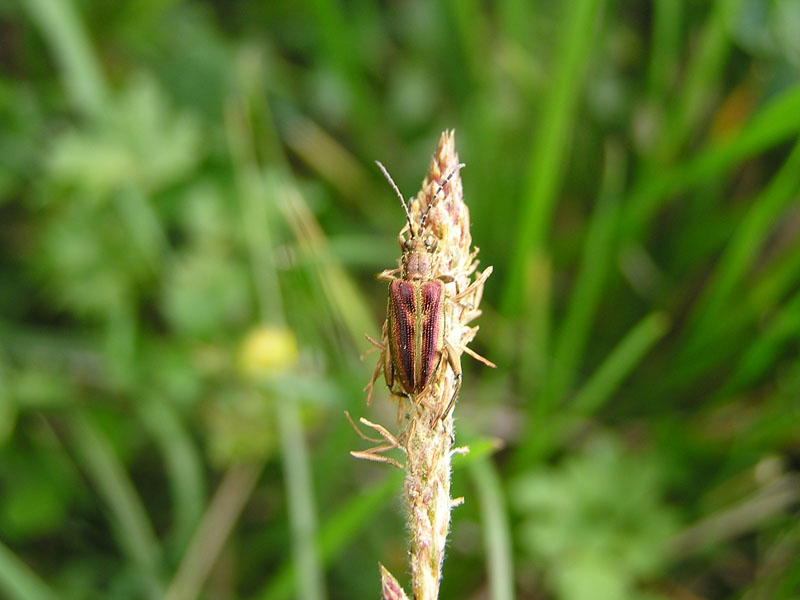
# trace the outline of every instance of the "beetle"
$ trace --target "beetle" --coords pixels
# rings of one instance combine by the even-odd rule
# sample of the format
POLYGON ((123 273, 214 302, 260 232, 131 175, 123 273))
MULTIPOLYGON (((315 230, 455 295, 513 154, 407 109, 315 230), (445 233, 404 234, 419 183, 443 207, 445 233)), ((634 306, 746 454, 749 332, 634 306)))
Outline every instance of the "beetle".
POLYGON ((364 389, 368 392, 367 403, 370 403, 374 384, 382 370, 388 388, 393 397, 409 397, 417 402, 429 388, 445 359, 455 374, 455 389, 447 408, 437 416, 441 418, 451 410, 461 385, 461 368, 459 355, 446 337, 447 296, 444 284, 453 280, 445 275, 434 275, 438 272, 437 238, 425 230, 425 220, 438 195, 463 165, 457 165, 443 181, 417 227, 414 223, 407 204, 385 167, 376 161, 379 167, 401 201, 406 216, 408 237, 403 236, 404 227, 398 239, 402 252, 401 266, 397 269, 384 271, 377 278, 388 282, 387 316, 383 327, 381 343, 368 338, 382 352, 370 381, 364 389))

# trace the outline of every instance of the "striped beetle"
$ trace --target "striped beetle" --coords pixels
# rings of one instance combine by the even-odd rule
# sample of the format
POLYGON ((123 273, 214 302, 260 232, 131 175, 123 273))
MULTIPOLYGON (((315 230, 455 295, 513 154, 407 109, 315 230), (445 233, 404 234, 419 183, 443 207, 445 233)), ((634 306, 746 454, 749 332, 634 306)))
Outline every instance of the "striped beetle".
MULTIPOLYGON (((420 224, 415 226, 408 206, 398 188, 383 165, 375 161, 401 201, 407 219, 408 239, 401 233, 398 239, 403 253, 400 268, 382 272, 378 278, 389 283, 386 319, 384 323, 381 342, 368 338, 382 352, 370 381, 364 389, 368 391, 367 404, 371 401, 374 385, 382 369, 388 389, 393 396, 409 397, 416 401, 428 389, 444 358, 455 373, 455 389, 446 409, 438 414, 440 418, 446 416, 452 408, 461 385, 461 368, 459 355, 445 336, 446 291, 445 284, 454 280, 446 275, 433 276, 437 271, 437 238, 424 230, 426 218, 438 195, 463 165, 459 164, 444 179, 422 217, 420 224)), ((472 291, 473 286, 469 286, 458 298, 472 291)))

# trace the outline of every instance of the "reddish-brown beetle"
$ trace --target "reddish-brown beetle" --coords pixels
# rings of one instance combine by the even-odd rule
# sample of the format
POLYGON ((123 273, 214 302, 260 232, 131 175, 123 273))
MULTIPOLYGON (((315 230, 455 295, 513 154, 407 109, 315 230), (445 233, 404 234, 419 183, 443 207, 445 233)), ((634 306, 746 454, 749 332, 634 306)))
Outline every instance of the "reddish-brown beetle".
POLYGON ((389 282, 387 315, 382 334, 382 342, 371 340, 381 351, 381 356, 370 381, 364 390, 368 390, 367 404, 371 399, 373 388, 382 368, 387 386, 393 396, 409 397, 416 402, 427 389, 445 357, 455 375, 455 390, 446 409, 438 414, 441 418, 450 411, 460 388, 461 376, 460 356, 445 336, 446 293, 445 283, 453 280, 445 275, 433 276, 438 270, 436 250, 438 239, 424 229, 427 216, 437 196, 463 165, 459 163, 443 181, 417 227, 414 223, 408 205, 386 169, 378 161, 378 165, 400 199, 407 218, 408 239, 401 232, 399 242, 403 253, 401 267, 379 274, 379 279, 389 282))

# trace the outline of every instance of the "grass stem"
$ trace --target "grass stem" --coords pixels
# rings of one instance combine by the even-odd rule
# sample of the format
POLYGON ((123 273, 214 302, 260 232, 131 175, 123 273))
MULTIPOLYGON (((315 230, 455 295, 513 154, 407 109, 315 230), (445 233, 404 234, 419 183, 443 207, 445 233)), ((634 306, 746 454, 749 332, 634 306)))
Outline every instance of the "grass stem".
POLYGON ((63 84, 75 107, 86 116, 97 116, 103 107, 107 94, 104 79, 90 43, 88 35, 71 0, 23 0, 22 4, 28 12, 33 22, 37 25, 49 47, 54 59, 60 67, 63 84))
POLYGON ((38 575, 6 546, 0 541, 0 588, 3 592, 5 597, 11 600, 56 600, 57 596, 38 575))
POLYGON ((484 544, 491 600, 511 600, 515 599, 514 588, 513 554, 510 528, 500 475, 488 456, 469 462, 469 471, 473 481, 480 508, 484 544))
POLYGON ((317 528, 313 499, 314 497, 308 452, 303 435, 303 431, 297 406, 290 402, 275 402, 280 438, 281 452, 292 536, 292 550, 296 567, 295 578, 298 597, 308 600, 321 600, 326 597, 322 565, 316 548, 317 528))
POLYGON ((159 570, 162 560, 159 544, 145 510, 133 484, 110 444, 87 415, 78 413, 74 416, 71 422, 72 440, 82 467, 106 503, 113 517, 112 524, 116 528, 121 545, 124 551, 138 568, 142 583, 146 587, 148 596, 152 598, 161 598, 164 594, 159 570))
POLYGON ((236 464, 229 468, 222 480, 203 517, 171 583, 163 600, 192 600, 198 597, 204 583, 213 567, 243 508, 255 487, 262 469, 262 465, 252 464, 236 464))

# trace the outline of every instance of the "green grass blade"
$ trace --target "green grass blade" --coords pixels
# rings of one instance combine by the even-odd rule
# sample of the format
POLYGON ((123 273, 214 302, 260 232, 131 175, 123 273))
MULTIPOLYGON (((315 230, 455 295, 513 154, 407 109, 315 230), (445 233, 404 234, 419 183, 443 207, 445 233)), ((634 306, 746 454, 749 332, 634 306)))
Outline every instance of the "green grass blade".
POLYGON ((303 255, 314 267, 315 274, 319 280, 326 306, 330 308, 335 321, 342 324, 356 347, 364 346, 364 332, 375 329, 375 323, 370 311, 351 274, 335 258, 330 250, 328 240, 295 183, 288 181, 275 181, 276 199, 287 221, 296 232, 303 255))
POLYGON ((326 597, 322 561, 318 554, 315 542, 317 531, 312 480, 310 464, 297 405, 290 400, 285 402, 279 401, 275 403, 281 447, 281 453, 288 506, 290 506, 289 517, 292 534, 292 549, 296 571, 296 590, 298 597, 310 600, 321 600, 326 597))
POLYGON ((654 344, 666 334, 670 322, 664 313, 657 312, 647 316, 630 330, 577 393, 571 403, 570 410, 580 414, 590 414, 598 410, 618 388, 627 375, 632 371, 654 344))
POLYGON ((757 253, 765 244, 772 228, 779 217, 794 200, 800 188, 800 141, 795 146, 779 171, 751 203, 731 241, 726 248, 713 276, 696 308, 691 322, 697 336, 701 337, 707 332, 710 325, 719 322, 711 316, 718 313, 729 299, 751 266, 757 253))
POLYGON ((714 5, 705 25, 696 48, 693 53, 687 70, 687 74, 680 88, 681 92, 676 101, 670 104, 675 107, 668 118, 662 139, 657 150, 657 161, 661 163, 668 161, 678 153, 707 111, 709 99, 713 97, 712 92, 717 84, 721 72, 731 47, 728 35, 728 25, 731 18, 735 13, 741 0, 717 0, 714 5))
POLYGON ((480 510, 490 593, 491 600, 511 600, 515 599, 514 589, 513 556, 510 527, 503 492, 501 479, 494 465, 488 457, 469 463, 469 470, 478 499, 480 510))
POLYGON ((301 262, 307 261, 311 266, 312 276, 318 279, 323 294, 319 298, 321 306, 326 308, 331 319, 344 326, 356 347, 362 346, 364 333, 374 327, 371 315, 351 276, 332 255, 327 239, 316 218, 291 175, 290 164, 274 131, 269 129, 255 133, 253 120, 255 114, 261 114, 261 120, 270 123, 273 118, 270 105, 262 100, 268 94, 260 81, 249 81, 246 74, 259 70, 259 63, 251 64, 252 57, 244 55, 240 58, 241 86, 249 95, 244 92, 238 102, 231 103, 226 113, 226 127, 233 166, 242 199, 243 230, 250 250, 253 278, 257 292, 261 319, 266 322, 281 323, 286 322, 271 238, 272 231, 266 228, 281 215, 296 236, 301 262), (269 170, 262 167, 257 159, 258 150, 261 146, 268 156, 272 156, 277 166, 269 170), (258 147, 254 147, 254 139, 259 139, 258 147))
POLYGON ((531 397, 535 402, 531 417, 537 421, 547 414, 550 408, 547 397, 542 393, 549 363, 550 327, 549 319, 551 312, 553 274, 551 261, 543 254, 537 254, 526 270, 525 286, 526 294, 526 311, 523 317, 508 334, 519 337, 520 356, 525 367, 520 374, 520 383, 522 388, 530 391, 531 397))
POLYGON ((141 403, 139 407, 139 414, 144 426, 154 438, 164 458, 166 472, 174 505, 174 537, 180 550, 184 549, 201 517, 205 500, 205 484, 201 458, 191 438, 173 407, 164 401, 150 399, 141 403))
POLYGON ((588 229, 579 273, 572 291, 563 324, 555 341, 552 361, 548 375, 548 403, 552 406, 560 401, 573 382, 576 371, 591 330, 591 324, 596 312, 608 270, 612 260, 613 239, 619 211, 619 199, 624 183, 623 149, 610 143, 606 148, 606 161, 602 187, 588 229))
POLYGON ((787 295, 800 287, 800 246, 794 244, 767 264, 759 267, 760 275, 741 290, 746 294, 746 300, 728 303, 721 314, 714 317, 719 326, 709 330, 702 343, 693 343, 691 347, 682 345, 673 368, 673 377, 665 389, 673 392, 699 374, 728 359, 737 350, 730 340, 748 336, 748 328, 760 327, 758 324, 764 315, 772 314, 781 309, 781 302, 787 295))
POLYGON ((671 0, 653 0, 653 22, 652 41, 650 45, 650 59, 648 67, 648 91, 651 98, 668 99, 670 87, 676 78, 680 53, 681 31, 682 3, 671 0))
POLYGON ((359 47, 358 28, 353 27, 353 15, 348 15, 345 9, 345 3, 340 0, 306 0, 310 22, 315 26, 322 52, 316 54, 325 61, 319 67, 332 67, 344 83, 350 88, 346 90, 346 99, 350 105, 349 115, 353 124, 359 131, 358 140, 373 140, 379 138, 379 129, 374 126, 381 120, 372 90, 368 85, 361 60, 364 49, 359 47))
POLYGON ((774 365, 781 349, 787 342, 797 339, 800 334, 800 293, 796 293, 791 300, 784 305, 742 355, 728 382, 723 389, 725 393, 730 393, 755 381, 774 365))
POLYGON ((0 541, 0 588, 3 592, 4 597, 14 600, 56 600, 57 596, 38 575, 32 571, 29 567, 6 546, 0 541))
POLYGON ((533 5, 525 0, 502 0, 498 5, 498 20, 500 28, 500 35, 505 39, 523 47, 530 42, 531 36, 530 21, 534 18, 533 13, 533 5))
MULTIPOLYGON (((262 105, 255 90, 262 90, 260 79, 250 80, 249 76, 253 67, 257 67, 246 54, 241 56, 239 66, 241 86, 244 91, 227 113, 227 132, 234 168, 242 198, 241 214, 250 253, 250 269, 257 291, 259 317, 263 323, 286 324, 286 306, 281 293, 280 280, 274 258, 271 217, 276 214, 275 208, 280 202, 279 195, 267 179, 258 159, 254 131, 253 114, 261 107, 269 114, 269 104, 262 105)), ((314 541, 317 535, 316 511, 309 457, 296 399, 280 399, 274 403, 280 443, 289 519, 292 555, 297 570, 295 580, 297 596, 311 600, 321 600, 326 597, 323 564, 314 541)), ((328 16, 335 19, 337 7, 332 3, 327 7, 314 1, 317 10, 333 10, 328 16)), ((284 157, 270 129, 267 142, 274 145, 277 157, 284 157)))
POLYGON ((488 21, 481 12, 483 5, 475 0, 449 0, 447 4, 453 19, 458 40, 464 60, 465 69, 473 85, 479 85, 486 80, 486 70, 490 63, 484 60, 483 51, 489 44, 486 33, 486 28, 488 21))
POLYGON ((602 12, 603 0, 574 0, 565 5, 563 33, 553 74, 553 83, 549 88, 532 146, 526 177, 515 247, 512 255, 509 276, 504 292, 503 307, 508 314, 520 312, 526 272, 532 260, 542 253, 555 202, 563 177, 566 156, 572 137, 571 133, 588 66, 597 38, 598 23, 602 12))
POLYGON ((624 213, 621 233, 627 238, 636 236, 653 215, 670 196, 684 191, 693 186, 710 181, 746 160, 800 133, 800 84, 785 92, 765 106, 738 132, 717 142, 681 164, 663 169, 640 180, 631 192, 625 204, 629 209, 624 213))
POLYGON ((94 54, 86 31, 71 0, 22 0, 22 4, 26 9, 31 19, 41 32, 60 68, 64 86, 75 107, 85 115, 96 116, 103 107, 107 94, 101 70, 94 54))
POLYGON ((252 108, 247 97, 241 97, 238 102, 231 102, 225 116, 226 131, 237 188, 240 198, 240 208, 241 226, 248 249, 252 276, 260 320, 282 326, 286 320, 272 244, 272 222, 274 199, 266 185, 265 179, 257 163, 253 145, 252 108))
POLYGON ((702 341, 682 345, 680 352, 671 368, 672 375, 662 390, 666 397, 688 388, 696 379, 717 366, 735 360, 741 346, 747 346, 745 351, 725 384, 720 388, 716 395, 720 400, 764 372, 757 364, 764 362, 763 356, 777 356, 771 347, 779 348, 785 336, 780 331, 792 331, 792 314, 779 306, 781 299, 789 292, 797 289, 800 282, 800 251, 793 247, 757 280, 747 287, 748 301, 729 304, 723 314, 715 318, 716 328, 710 328, 702 341), (758 324, 763 316, 777 311, 782 317, 773 317, 766 330, 758 324), (741 339, 756 342, 742 344, 741 339), (748 371, 756 375, 747 375, 748 371))
POLYGON ((776 306, 780 299, 790 290, 800 288, 800 245, 795 245, 787 250, 783 255, 774 260, 772 264, 766 267, 764 273, 749 289, 752 306, 755 314, 765 314, 771 312, 776 306))
POLYGON ((117 531, 122 549, 137 567, 143 582, 151 598, 161 598, 163 590, 159 570, 161 562, 161 554, 158 542, 146 512, 131 481, 108 441, 85 414, 77 414, 71 421, 71 437, 82 467, 107 505, 113 518, 112 523, 117 531))
MULTIPOLYGON (((324 565, 330 563, 333 558, 339 555, 343 547, 353 539, 357 533, 369 524, 372 515, 383 508, 398 492, 402 483, 402 475, 398 472, 386 477, 378 484, 356 496, 326 520, 320 531, 318 549, 324 565)), ((261 600, 284 600, 292 597, 292 592, 295 570, 292 561, 286 561, 255 597, 261 600)))

